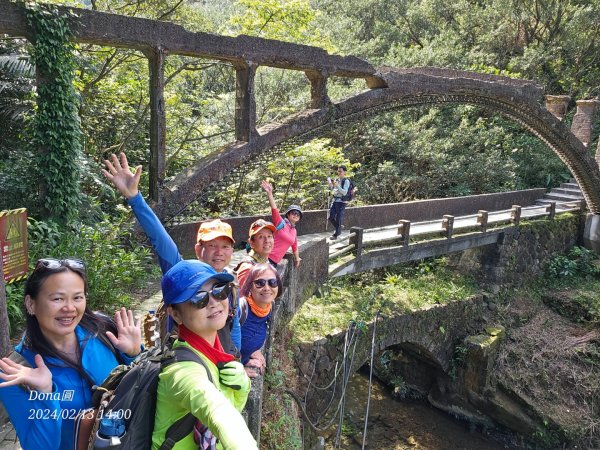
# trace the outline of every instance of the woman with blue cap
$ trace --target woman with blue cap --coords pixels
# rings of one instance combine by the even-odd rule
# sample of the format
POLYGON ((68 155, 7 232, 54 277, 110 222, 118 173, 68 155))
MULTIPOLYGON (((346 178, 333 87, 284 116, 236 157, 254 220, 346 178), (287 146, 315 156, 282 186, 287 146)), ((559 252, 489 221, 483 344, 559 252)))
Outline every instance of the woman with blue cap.
POLYGON ((291 205, 281 216, 273 196, 273 188, 271 184, 266 181, 262 181, 261 186, 267 194, 272 214, 272 221, 276 229, 274 233, 274 245, 269 255, 269 259, 275 266, 282 260, 287 250, 291 247, 293 254, 295 267, 299 267, 301 260, 298 249, 296 225, 302 219, 302 211, 299 205, 291 205))
POLYGON ((163 369, 159 377, 154 431, 152 439, 154 449, 158 449, 165 439, 166 432, 171 425, 191 412, 198 420, 193 432, 175 444, 173 450, 194 450, 199 448, 256 449, 257 445, 240 413, 246 403, 250 387, 250 381, 241 363, 234 360, 233 356, 224 351, 216 332, 225 325, 229 307, 228 297, 232 294, 234 277, 230 273, 218 272, 208 264, 195 260, 183 260, 174 265, 162 278, 163 299, 171 321, 178 324, 178 338, 173 345, 173 349, 182 346, 193 350, 203 359, 210 374, 203 365, 190 361, 183 361, 172 364, 163 369))

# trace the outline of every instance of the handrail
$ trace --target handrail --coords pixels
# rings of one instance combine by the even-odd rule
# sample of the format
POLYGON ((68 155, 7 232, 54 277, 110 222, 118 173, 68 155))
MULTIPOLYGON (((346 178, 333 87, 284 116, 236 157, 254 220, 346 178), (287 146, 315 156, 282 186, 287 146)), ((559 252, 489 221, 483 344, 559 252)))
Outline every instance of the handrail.
POLYGON ((383 247, 391 243, 400 243, 400 247, 407 248, 411 245, 408 238, 434 236, 438 239, 442 237, 450 240, 456 235, 463 235, 469 232, 487 233, 489 225, 497 227, 506 224, 518 224, 521 219, 534 219, 547 216, 551 221, 557 214, 581 210, 583 206, 580 200, 560 202, 551 202, 546 205, 533 205, 525 207, 515 205, 511 208, 498 211, 489 212, 482 210, 475 214, 456 217, 444 214, 444 218, 413 223, 411 228, 410 221, 402 220, 398 224, 366 229, 354 228, 354 231, 338 240, 329 242, 329 246, 349 240, 349 245, 337 250, 329 255, 330 260, 334 259, 353 250, 357 259, 361 257, 363 248, 374 248, 383 247), (365 239, 366 235, 378 232, 398 230, 398 234, 377 239, 365 239), (440 227, 426 228, 432 225, 440 227), (557 207, 562 209, 556 212, 557 207), (506 214, 510 214, 507 218, 506 214))

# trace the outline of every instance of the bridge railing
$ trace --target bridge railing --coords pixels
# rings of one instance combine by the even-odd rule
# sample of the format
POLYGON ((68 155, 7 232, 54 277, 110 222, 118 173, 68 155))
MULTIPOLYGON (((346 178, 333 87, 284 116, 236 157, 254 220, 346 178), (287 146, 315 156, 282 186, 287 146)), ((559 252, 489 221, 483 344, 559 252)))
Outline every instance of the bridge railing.
POLYGON ((445 215, 440 219, 412 223, 408 220, 400 220, 397 224, 367 229, 352 227, 349 234, 329 243, 330 249, 329 260, 331 261, 349 254, 357 258, 361 257, 365 248, 370 249, 394 246, 407 248, 412 244, 443 239, 451 239, 456 236, 463 236, 468 233, 485 233, 492 229, 497 230, 502 228, 506 225, 518 225, 522 219, 533 219, 545 217, 552 220, 558 214, 580 210, 585 208, 584 200, 565 202, 550 202, 545 205, 537 205, 525 207, 514 205, 509 209, 491 212, 480 210, 474 214, 457 217, 450 215, 445 215), (375 236, 391 232, 390 236, 378 237, 375 236), (340 243, 347 243, 340 248, 340 243))

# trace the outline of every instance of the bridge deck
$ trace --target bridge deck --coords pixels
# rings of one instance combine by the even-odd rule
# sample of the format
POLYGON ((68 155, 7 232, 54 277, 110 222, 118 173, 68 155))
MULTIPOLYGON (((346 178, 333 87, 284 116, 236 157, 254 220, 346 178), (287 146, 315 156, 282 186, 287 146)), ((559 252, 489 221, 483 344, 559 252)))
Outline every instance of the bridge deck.
MULTIPOLYGON (((441 235, 445 232, 442 219, 412 223, 410 227, 410 238, 417 238, 418 242, 412 242, 405 246, 399 245, 398 225, 393 225, 363 230, 363 236, 362 245, 370 249, 398 251, 404 249, 407 254, 402 256, 396 256, 396 263, 422 259, 423 255, 434 256, 455 251, 460 251, 493 243, 498 235, 503 232, 504 228, 495 232, 492 228, 511 223, 513 219, 513 209, 488 212, 487 224, 489 231, 482 233, 477 214, 454 217, 452 237, 448 239, 441 235), (454 244, 449 243, 454 240, 454 244)), ((342 253, 345 248, 350 250, 349 241, 353 234, 346 228, 337 240, 328 242, 330 258, 337 253, 342 253)), ((520 219, 531 219, 549 216, 548 205, 533 205, 521 208, 520 219)), ((330 276, 338 276, 356 271, 348 268, 348 261, 334 262, 330 261, 330 276)), ((323 232, 298 236, 299 246, 318 238, 329 238, 333 232, 329 229, 323 232)), ((579 201, 556 203, 556 214, 579 210, 581 206, 579 201)), ((232 258, 231 267, 235 267, 246 255, 246 251, 237 251, 232 258)), ((376 250, 369 250, 369 256, 376 257, 376 250)))

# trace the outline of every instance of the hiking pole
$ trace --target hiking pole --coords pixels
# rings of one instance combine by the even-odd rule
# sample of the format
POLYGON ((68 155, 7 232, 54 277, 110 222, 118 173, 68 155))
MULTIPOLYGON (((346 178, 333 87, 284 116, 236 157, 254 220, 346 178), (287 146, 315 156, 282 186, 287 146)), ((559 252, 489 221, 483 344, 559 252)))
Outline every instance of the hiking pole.
POLYGON ((330 210, 331 204, 330 206, 331 195, 331 191, 329 188, 327 191, 327 209, 325 225, 325 232, 329 231, 327 229, 327 227, 329 222, 330 214, 330 210))

